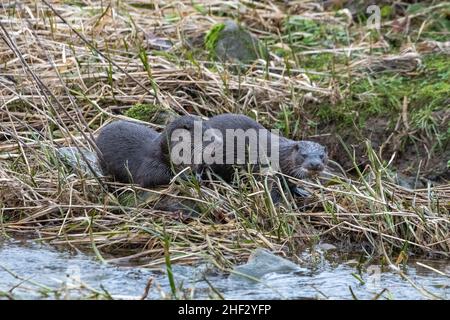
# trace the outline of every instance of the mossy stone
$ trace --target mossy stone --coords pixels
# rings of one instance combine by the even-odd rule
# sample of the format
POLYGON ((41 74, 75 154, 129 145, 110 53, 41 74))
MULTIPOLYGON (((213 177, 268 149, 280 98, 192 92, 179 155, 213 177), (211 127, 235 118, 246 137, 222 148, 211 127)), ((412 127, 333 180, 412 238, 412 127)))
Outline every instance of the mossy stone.
POLYGON ((94 174, 98 176, 102 176, 103 174, 97 155, 97 154, 84 148, 80 148, 80 150, 74 147, 63 147, 56 149, 57 155, 68 167, 72 169, 72 171, 78 172, 89 177, 94 177, 94 174), (91 171, 91 167, 92 169, 94 172, 91 171))
POLYGON ((156 124, 165 125, 170 122, 176 119, 178 116, 175 112, 156 105, 150 104, 136 104, 126 111, 125 115, 131 118, 156 124))
POLYGON ((206 36, 205 39, 205 47, 213 57, 220 61, 226 61, 236 63, 250 64, 259 59, 268 59, 268 51, 259 40, 259 39, 234 21, 229 20, 224 23, 213 26, 206 36))

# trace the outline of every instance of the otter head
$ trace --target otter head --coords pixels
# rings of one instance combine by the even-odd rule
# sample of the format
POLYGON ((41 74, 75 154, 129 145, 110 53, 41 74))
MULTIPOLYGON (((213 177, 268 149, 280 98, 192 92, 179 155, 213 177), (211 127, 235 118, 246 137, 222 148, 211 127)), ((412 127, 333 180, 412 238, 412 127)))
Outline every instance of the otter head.
MULTIPOLYGON (((181 116, 166 126, 166 128, 161 135, 161 148, 164 155, 171 164, 177 173, 186 168, 190 166, 194 174, 200 175, 203 169, 203 151, 205 147, 205 143, 203 143, 203 139, 205 132, 211 127, 201 117, 197 116, 188 115, 186 116, 181 116)), ((216 141, 221 140, 218 137, 216 141)))
POLYGON ((302 178, 314 176, 318 174, 323 171, 327 163, 328 159, 326 147, 314 142, 310 141, 296 141, 292 147, 292 151, 291 158, 289 162, 289 174, 293 176, 298 178, 302 178))

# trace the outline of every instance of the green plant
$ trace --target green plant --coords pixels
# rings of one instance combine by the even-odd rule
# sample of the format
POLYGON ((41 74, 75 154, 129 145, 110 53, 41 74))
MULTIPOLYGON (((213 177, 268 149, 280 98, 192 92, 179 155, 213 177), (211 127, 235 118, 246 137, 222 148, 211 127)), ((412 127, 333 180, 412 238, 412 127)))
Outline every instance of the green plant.
POLYGON ((206 48, 210 55, 214 55, 216 45, 219 38, 220 32, 225 28, 225 24, 221 23, 219 23, 212 26, 205 36, 204 41, 205 48, 206 48))
POLYGON ((149 121, 154 113, 158 111, 158 107, 154 105, 150 104, 137 104, 128 109, 125 113, 125 115, 131 118, 132 118, 144 121, 149 121))

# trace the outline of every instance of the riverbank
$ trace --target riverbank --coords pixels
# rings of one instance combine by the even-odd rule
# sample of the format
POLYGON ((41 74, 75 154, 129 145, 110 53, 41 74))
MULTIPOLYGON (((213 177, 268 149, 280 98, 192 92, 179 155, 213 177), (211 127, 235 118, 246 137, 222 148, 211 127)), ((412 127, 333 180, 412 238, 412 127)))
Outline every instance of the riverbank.
POLYGON ((2 5, 0 97, 1 138, 0 156, 0 231, 4 236, 18 234, 58 245, 62 244, 92 250, 99 260, 128 261, 147 268, 171 262, 186 265, 208 260, 225 272, 238 262, 243 262, 254 248, 265 247, 299 262, 299 252, 322 242, 333 243, 343 252, 360 252, 366 260, 379 259, 384 264, 401 265, 413 257, 430 257, 448 259, 450 250, 449 119, 448 103, 449 58, 445 41, 448 37, 448 3, 430 1, 427 6, 417 4, 393 11, 385 10, 380 31, 368 29, 365 13, 349 15, 345 8, 320 8, 312 2, 273 5, 243 1, 204 2, 179 1, 173 4, 150 5, 134 1, 88 6, 82 1, 66 1, 53 7, 42 2, 22 1, 20 5, 2 5), (218 182, 199 184, 178 181, 170 186, 144 194, 138 187, 117 184, 72 170, 57 155, 58 148, 71 145, 93 150, 89 142, 101 126, 112 120, 135 117, 160 130, 168 114, 190 113, 207 116, 225 112, 247 113, 269 128, 276 128, 292 139, 314 139, 329 146, 331 160, 328 179, 300 182, 315 196, 306 202, 286 196, 282 206, 276 206, 269 200, 267 187, 252 176, 242 176, 237 188, 218 182), (212 60, 203 42, 208 30, 228 19, 237 20, 264 43, 269 50, 270 58, 257 60, 243 72, 212 60), (182 197, 197 203, 198 213, 196 218, 154 209, 161 197, 182 197))

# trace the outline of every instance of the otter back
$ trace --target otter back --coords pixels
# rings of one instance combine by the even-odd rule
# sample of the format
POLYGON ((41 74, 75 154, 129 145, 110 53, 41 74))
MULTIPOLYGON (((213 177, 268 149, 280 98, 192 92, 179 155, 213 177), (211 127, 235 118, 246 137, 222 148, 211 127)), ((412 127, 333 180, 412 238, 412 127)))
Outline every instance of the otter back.
POLYGON ((146 126, 126 121, 116 121, 104 127, 95 141, 101 153, 99 156, 101 165, 103 170, 114 177, 116 181, 127 183, 133 182, 145 187, 163 184, 167 184, 170 180, 170 173, 162 158, 158 132, 146 126), (148 174, 152 174, 152 180, 147 179, 148 174))
POLYGON ((260 155, 264 154, 270 157, 271 143, 271 133, 261 125, 252 119, 244 115, 232 114, 222 114, 210 118, 207 122, 210 127, 220 131, 223 141, 223 157, 221 163, 209 165, 210 170, 226 181, 231 181, 235 170, 236 166, 247 168, 247 164, 254 165, 253 169, 257 170, 262 162, 260 155), (259 152, 260 140, 264 134, 267 140, 260 142, 265 145, 265 150, 259 152))

